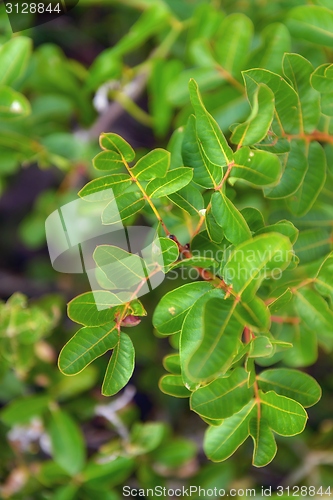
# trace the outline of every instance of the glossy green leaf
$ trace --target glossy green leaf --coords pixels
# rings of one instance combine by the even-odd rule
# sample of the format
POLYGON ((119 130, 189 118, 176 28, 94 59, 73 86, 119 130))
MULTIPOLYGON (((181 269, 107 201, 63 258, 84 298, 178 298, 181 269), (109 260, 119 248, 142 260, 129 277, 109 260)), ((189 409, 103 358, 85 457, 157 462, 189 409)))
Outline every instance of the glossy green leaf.
POLYGON ((272 314, 276 313, 277 312, 291 301, 293 294, 290 289, 289 287, 288 289, 284 291, 281 295, 272 301, 268 306, 271 313, 272 314))
POLYGON ((154 149, 139 160, 136 164, 131 170, 132 174, 138 179, 143 180, 152 180, 150 179, 165 177, 169 167, 170 163, 170 153, 163 149, 154 149))
POLYGON ((55 461, 60 466, 69 474, 73 476, 80 472, 83 469, 85 461, 85 453, 84 440, 80 429, 70 415, 60 409, 56 409, 51 412, 51 416, 48 425, 48 430, 51 440, 52 454, 55 461))
POLYGON ((103 150, 116 152, 122 157, 123 157, 125 161, 129 162, 133 161, 135 157, 135 153, 133 149, 122 137, 117 134, 113 133, 102 133, 100 136, 100 145, 103 150))
POLYGON ((181 375, 169 374, 162 377, 159 382, 159 387, 162 392, 167 395, 179 398, 186 398, 191 395, 191 391, 185 387, 181 375))
POLYGON ((103 151, 93 158, 93 163, 94 167, 98 170, 115 172, 120 171, 124 169, 124 165, 123 160, 119 153, 114 151, 103 151))
POLYGON ((307 288, 302 288, 297 290, 295 296, 295 307, 298 314, 301 319, 305 323, 307 327, 314 330, 317 334, 317 336, 326 351, 330 352, 333 348, 333 313, 329 308, 327 303, 318 293, 311 289, 307 288))
POLYGON ((211 241, 218 243, 221 243, 224 237, 224 234, 222 229, 220 225, 217 223, 215 218, 211 210, 210 211, 206 210, 205 215, 205 221, 207 233, 211 241))
POLYGON ((154 312, 152 321, 154 326, 161 335, 171 335, 180 332, 184 320, 186 315, 197 299, 212 289, 212 285, 207 282, 202 282, 200 283, 192 283, 186 284, 176 289, 171 291, 164 295, 158 304, 154 312))
POLYGON ((111 189, 113 190, 114 194, 120 194, 124 191, 130 186, 132 182, 130 177, 126 174, 116 173, 95 179, 87 183, 78 193, 81 198, 85 198, 87 202, 88 201, 92 202, 108 200, 113 197, 110 193, 111 189))
POLYGON ((146 192, 149 197, 154 198, 159 198, 176 192, 188 184, 192 180, 193 174, 193 169, 186 167, 181 167, 171 170, 166 174, 164 178, 158 178, 151 180, 148 184, 146 188, 146 192))
POLYGON ((299 257, 301 265, 318 259, 328 254, 331 250, 331 241, 330 234, 326 228, 320 228, 316 229, 311 229, 300 232, 294 248, 296 255, 299 257))
POLYGON ((272 355, 273 353, 273 346, 269 338, 265 336, 261 336, 254 338, 250 345, 249 356, 249 358, 257 358, 268 357, 272 355))
POLYGON ((287 20, 287 26, 294 37, 301 38, 313 43, 330 47, 333 47, 333 12, 325 7, 310 5, 306 6, 300 6, 293 9, 289 12, 287 20))
POLYGON ((163 358, 163 365, 166 370, 173 374, 179 375, 181 374, 180 359, 178 352, 177 354, 172 354, 168 355, 163 358))
POLYGON ((235 13, 225 18, 222 23, 219 31, 220 35, 217 39, 215 46, 215 50, 217 62, 221 65, 223 69, 227 71, 233 75, 238 76, 246 61, 252 39, 253 29, 253 25, 250 19, 242 13, 235 13))
POLYGON ((256 186, 267 186, 276 184, 279 180, 281 176, 281 164, 277 157, 271 153, 265 151, 255 150, 251 150, 247 147, 243 147, 234 154, 235 167, 234 165, 229 176, 242 179, 256 186))
POLYGON ((255 296, 253 299, 248 302, 240 302, 237 306, 236 311, 235 311, 240 322, 256 331, 261 333, 269 329, 270 323, 270 313, 265 303, 259 297, 255 296))
POLYGON ((233 290, 239 294, 245 301, 251 300, 263 280, 272 275, 279 273, 287 267, 291 259, 292 251, 292 247, 289 239, 281 234, 274 233, 256 236, 252 240, 241 244, 233 251, 224 269, 224 279, 228 284, 232 284, 233 290))
POLYGON ((214 119, 207 111, 202 101, 197 84, 193 79, 191 79, 189 85, 190 96, 192 105, 194 109, 196 117, 196 128, 198 140, 201 144, 204 154, 210 162, 221 167, 222 167, 228 164, 232 161, 232 151, 219 127, 214 119))
POLYGON ((114 323, 108 326, 88 327, 81 328, 67 343, 60 352, 58 365, 61 371, 66 375, 74 375, 82 371, 86 366, 109 350, 114 348, 117 344, 118 340, 118 332, 114 323))
POLYGON ((245 220, 251 231, 255 232, 264 227, 265 225, 264 219, 262 213, 257 209, 253 207, 247 207, 240 210, 241 215, 243 216, 245 220))
POLYGON ((188 120, 185 130, 182 146, 182 156, 184 165, 193 168, 193 181, 200 186, 207 188, 211 188, 218 185, 222 178, 222 169, 221 167, 210 162, 203 152, 202 146, 197 142, 196 123, 196 119, 192 114, 188 120))
POLYGON ((134 363, 135 353, 133 344, 130 338, 127 334, 121 332, 117 344, 114 349, 105 374, 102 387, 102 394, 105 396, 112 396, 119 392, 127 383, 131 377, 134 369, 134 363))
POLYGON ((103 211, 102 216, 102 223, 106 225, 116 224, 125 221, 134 215, 138 213, 144 208, 145 204, 145 200, 140 192, 126 192, 119 195, 115 198, 116 200, 117 209, 116 211, 114 201, 112 201, 107 205, 103 211))
POLYGON ((0 47, 0 66, 2 69, 0 77, 0 84, 5 85, 10 85, 24 75, 30 56, 32 46, 32 42, 30 38, 21 36, 14 37, 0 47))
POLYGON ((311 142, 308 147, 308 157, 307 159, 308 165, 303 182, 296 192, 289 198, 287 200, 288 207, 290 208, 291 212, 299 217, 305 215, 310 210, 324 186, 326 178, 326 157, 323 147, 317 142, 311 142))
POLYGON ((266 226, 260 229, 256 232, 256 235, 265 234, 273 232, 280 233, 288 237, 289 238, 291 243, 294 244, 296 241, 298 237, 299 232, 298 230, 290 221, 286 220, 283 220, 268 226, 266 226))
MULTIPOLYGON (((30 114, 31 110, 29 102, 24 95, 20 93, 15 91, 9 87, 4 86, 0 86, 0 119, 7 120, 19 118, 22 118, 30 114)), ((0 57, 1 59, 1 52, 0 57)))
POLYGON ((316 68, 316 70, 312 74, 310 80, 312 85, 314 89, 323 94, 332 92, 333 82, 333 75, 327 73, 327 69, 331 67, 331 63, 325 63, 316 68))
POLYGON ((266 370, 260 373, 257 377, 259 387, 265 392, 273 390, 278 394, 298 401, 302 406, 307 407, 312 406, 318 402, 321 396, 321 389, 318 383, 309 375, 297 370, 282 368, 278 368, 276 369, 266 370))
POLYGON ((266 420, 262 418, 257 418, 252 419, 249 424, 250 435, 253 439, 254 444, 254 448, 252 464, 256 467, 262 467, 267 465, 273 460, 275 456, 277 451, 277 447, 274 436, 266 420))
MULTIPOLYGON (((176 192, 169 195, 168 197, 172 202, 190 215, 199 215, 199 211, 204 208, 204 201, 202 196, 198 188, 191 184, 189 184, 176 192)), ((195 169, 194 171, 194 177, 195 175, 195 169)))
POLYGON ((207 430, 204 439, 204 451, 209 459, 215 462, 223 461, 230 457, 249 436, 249 423, 255 414, 255 403, 253 399, 242 409, 239 412, 224 420, 221 425, 212 427, 207 430))
POLYGON ((86 326, 99 326, 113 321, 115 312, 114 307, 122 304, 122 301, 114 294, 108 291, 98 290, 100 291, 87 292, 80 295, 71 300, 68 305, 68 315, 71 320, 86 326))
POLYGON ((332 304, 333 300, 333 255, 331 252, 321 266, 319 270, 315 279, 315 288, 321 295, 330 298, 332 304))
POLYGON ((292 436, 301 433, 304 429, 308 416, 301 404, 287 397, 278 395, 273 390, 266 393, 259 391, 262 418, 266 419, 271 429, 278 434, 285 436, 292 436))
POLYGON ((121 289, 126 290, 140 283, 140 282, 146 278, 144 261, 138 255, 130 253, 118 247, 110 245, 99 245, 94 252, 93 257, 97 265, 105 275, 107 278, 110 286, 114 289, 121 289))
POLYGON ((299 140, 292 140, 290 152, 285 155, 283 161, 283 173, 280 182, 275 186, 271 188, 265 188, 264 192, 266 197, 276 199, 288 197, 296 192, 303 182, 308 168, 308 164, 306 154, 307 153, 305 141, 299 140))
POLYGON ((219 290, 213 290, 202 297, 193 305, 186 317, 182 329, 180 343, 180 354, 183 379, 194 388, 199 383, 210 381, 219 374, 224 374, 230 366, 238 349, 238 341, 243 329, 242 325, 233 314, 237 303, 232 299, 224 299, 224 294, 219 290))
POLYGON ((253 389, 247 387, 247 374, 243 368, 238 367, 228 376, 218 378, 209 384, 196 390, 192 393, 190 401, 191 409, 201 416, 213 419, 224 419, 229 417, 241 410, 253 397, 253 389))
POLYGON ((249 99, 253 101, 254 95, 259 84, 265 84, 270 88, 274 95, 275 101, 275 118, 273 124, 273 130, 279 135, 283 132, 292 134, 299 132, 298 101, 298 96, 294 89, 279 75, 264 69, 251 69, 243 72, 243 75, 246 86, 249 99))
POLYGON ((244 146, 252 145, 263 140, 266 136, 272 122, 275 108, 274 101, 274 94, 265 84, 259 84, 253 95, 252 110, 250 115, 246 122, 243 123, 236 126, 233 130, 231 138, 231 142, 235 144, 241 144, 244 146))
POLYGON ((298 54, 285 54, 283 61, 283 70, 285 75, 289 80, 291 84, 298 94, 299 102, 298 113, 299 111, 300 128, 301 132, 310 133, 316 128, 320 117, 320 97, 317 91, 314 90, 310 83, 310 77, 313 72, 313 65, 306 59, 298 54))
POLYGON ((216 221, 222 228, 226 238, 233 244, 238 244, 251 238, 251 232, 244 218, 231 201, 221 191, 213 194, 211 199, 213 215, 216 221))
MULTIPOLYGON (((176 242, 168 238, 162 237, 158 239, 159 248, 155 250, 154 243, 152 248, 153 252, 153 257, 157 258, 157 265, 164 265, 164 272, 166 272, 171 268, 173 263, 178 259, 179 254, 179 250, 176 242)), ((155 258, 151 259, 155 262, 155 258)))

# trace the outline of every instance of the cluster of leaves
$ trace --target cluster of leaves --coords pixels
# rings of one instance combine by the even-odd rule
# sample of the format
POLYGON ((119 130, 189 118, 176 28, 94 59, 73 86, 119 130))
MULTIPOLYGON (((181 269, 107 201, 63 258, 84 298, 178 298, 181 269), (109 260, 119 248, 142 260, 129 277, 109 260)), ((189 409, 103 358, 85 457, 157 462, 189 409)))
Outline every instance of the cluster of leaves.
MULTIPOLYGON (((131 225, 142 215, 155 229, 161 254, 151 256, 150 267, 139 256, 113 246, 99 246, 94 253, 100 290, 83 294, 69 302, 68 316, 82 327, 61 351, 58 372, 53 365, 55 353, 44 340, 58 321, 59 301, 46 297, 27 306, 26 298, 17 294, 0 306, 1 375, 3 384, 1 403, 24 394, 1 411, 2 424, 28 436, 37 418, 39 446, 53 459, 14 468, 13 478, 25 476, 18 499, 27 494, 42 498, 120 498, 116 490, 136 471, 138 483, 144 487, 164 484, 164 477, 192 461, 197 451, 191 441, 172 437, 169 428, 159 423, 133 424, 140 417, 129 408, 120 416, 133 429, 127 438, 116 438, 89 459, 78 423, 94 417, 95 400, 86 393, 101 381, 95 365, 105 374, 101 393, 112 397, 126 385, 133 372, 137 328, 131 336, 123 331, 148 313, 135 295, 155 272, 194 269, 200 280, 177 287, 162 298, 152 317, 157 337, 168 337, 173 351, 162 360, 166 371, 159 383, 161 391, 175 398, 188 398, 190 407, 208 426, 204 441, 205 454, 214 462, 227 460, 250 435, 254 443, 253 464, 259 468, 271 462, 276 452, 275 435, 289 436, 301 433, 307 421, 306 409, 317 402, 322 392, 314 379, 299 369, 317 361, 318 345, 326 354, 333 351, 331 198, 333 189, 332 70, 330 51, 333 46, 333 17, 331 0, 314 0, 312 6, 301 0, 270 2, 258 9, 255 2, 225 2, 225 13, 213 2, 175 2, 171 0, 129 0, 130 6, 143 11, 130 29, 114 46, 103 51, 87 70, 80 62, 67 58, 56 44, 43 44, 33 51, 30 37, 2 35, 0 53, 0 190, 21 165, 57 166, 67 176, 62 187, 82 185, 81 173, 93 178, 80 192, 80 197, 102 203, 102 223, 131 225), (176 129, 166 149, 136 152, 118 134, 104 133, 100 138, 101 152, 94 159, 95 172, 89 172, 90 159, 97 151, 94 142, 100 123, 91 103, 94 92, 98 96, 106 83, 109 97, 162 140, 174 125, 176 129), (147 86, 150 112, 145 112, 132 100, 131 90, 147 86), (103 363, 103 353, 114 350, 106 368, 103 363), (30 395, 31 388, 37 385, 42 395, 30 395), (51 441, 51 447, 45 446, 45 434, 51 441), (113 199, 104 194, 113 189, 113 199), (111 209, 116 199, 118 213, 111 209), (81 133, 73 135, 73 124, 81 133)), ((23 224, 21 234, 30 247, 43 243, 45 217, 74 194, 45 192, 23 224)), ((210 464, 192 481, 203 486, 230 485, 229 464, 210 464)), ((10 464, 16 463, 11 450, 1 451, 10 464)), ((35 443, 29 443, 30 452, 36 453, 35 443)))
MULTIPOLYGON (((187 284, 166 294, 155 310, 153 323, 160 335, 177 335, 173 344, 180 351, 164 360, 170 374, 163 377, 159 385, 163 392, 178 397, 190 397, 190 405, 210 426, 205 439, 205 452, 214 461, 226 460, 250 434, 255 444, 253 462, 256 466, 265 466, 275 457, 276 445, 272 431, 287 436, 303 432, 307 417, 304 407, 313 405, 320 397, 320 387, 310 376, 290 369, 279 368, 256 374, 255 364, 268 365, 285 358, 287 365, 304 366, 316 359, 318 341, 328 352, 333 349, 332 312, 326 299, 332 300, 332 291, 329 284, 332 267, 330 253, 312 279, 298 276, 299 257, 292 251, 299 232, 289 220, 283 220, 266 226, 260 212, 254 208, 236 209, 226 183, 244 181, 262 190, 267 199, 285 199, 285 205, 298 215, 305 215, 316 201, 326 179, 326 154, 318 139, 324 140, 328 135, 321 127, 321 119, 326 108, 321 109, 321 95, 310 83, 318 87, 319 74, 326 83, 329 77, 329 64, 314 70, 309 62, 297 54, 285 54, 283 62, 285 78, 266 70, 248 70, 243 74, 252 113, 244 123, 232 126, 231 142, 238 145, 234 152, 213 117, 206 111, 195 80, 190 81, 190 95, 195 114, 191 116, 185 129, 177 132, 177 140, 172 143, 171 154, 186 166, 169 165, 169 153, 160 149, 153 150, 130 167, 135 155, 129 144, 115 134, 102 134, 100 142, 104 151, 93 160, 95 167, 111 173, 87 184, 79 193, 82 198, 90 197, 107 203, 102 214, 102 223, 110 225, 130 219, 148 204, 169 236, 163 213, 169 200, 193 217, 200 217, 192 236, 190 253, 178 242, 181 258, 177 265, 197 267, 207 282, 187 284), (117 217, 108 218, 108 188, 113 188, 119 209, 117 217), (213 248, 213 257, 207 258, 205 253, 213 248), (218 250, 224 257, 218 260, 218 250), (155 200, 161 200, 157 209, 155 200)), ((129 336, 120 332, 122 319, 131 314, 144 315, 144 310, 135 311, 130 301, 126 302, 120 315, 111 292, 100 290, 97 302, 111 305, 101 312, 95 307, 91 291, 75 299, 69 305, 69 316, 84 326, 64 348, 60 356, 60 369, 71 376, 109 349, 114 349, 104 381, 103 394, 114 395, 126 382, 133 372, 134 352, 129 336)), ((100 269, 107 264, 121 263, 129 254, 119 254, 113 246, 101 246, 95 250, 95 260, 100 269)), ((119 291, 119 283, 112 280, 113 266, 101 286, 113 291, 119 291)), ((166 269, 179 256, 169 247, 163 255, 166 269)), ((138 277, 134 267, 131 271, 142 283, 146 279, 144 275, 138 277)))

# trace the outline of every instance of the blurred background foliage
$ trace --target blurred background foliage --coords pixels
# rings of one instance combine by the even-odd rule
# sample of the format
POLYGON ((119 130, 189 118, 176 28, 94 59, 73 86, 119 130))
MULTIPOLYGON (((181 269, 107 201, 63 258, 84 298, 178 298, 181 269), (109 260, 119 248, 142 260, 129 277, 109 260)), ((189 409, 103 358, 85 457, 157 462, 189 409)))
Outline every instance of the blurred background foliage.
MULTIPOLYGON (((283 52, 297 52, 309 59, 315 67, 333 60, 333 43, 313 44, 311 39, 304 39, 292 23, 294 9, 301 6, 330 7, 331 0, 211 0, 144 0, 102 1, 82 0, 67 16, 13 35, 3 3, 0 7, 0 85, 5 87, 0 113, 0 298, 0 343, 1 347, 0 386, 0 498, 69 500, 76 499, 112 500, 122 498, 121 488, 125 483, 137 487, 199 485, 204 488, 243 488, 284 485, 310 485, 327 487, 333 484, 333 391, 332 355, 319 352, 319 361, 306 369, 323 387, 322 400, 309 411, 310 420, 304 434, 288 440, 278 436, 279 451, 275 461, 262 470, 251 467, 251 446, 249 442, 228 461, 220 464, 209 463, 200 448, 205 424, 189 411, 187 401, 171 398, 159 392, 158 379, 163 374, 162 359, 171 349, 168 340, 156 337, 150 319, 157 302, 169 290, 184 282, 167 280, 143 300, 149 315, 133 331, 132 339, 136 348, 137 364, 130 388, 120 396, 110 399, 101 396, 99 389, 109 356, 103 356, 76 377, 64 377, 57 368, 57 353, 77 328, 66 317, 66 301, 89 289, 86 277, 57 274, 51 268, 45 242, 44 219, 59 206, 74 199, 84 184, 99 173, 93 170, 91 160, 98 151, 98 136, 103 130, 119 133, 144 155, 150 147, 170 147, 177 142, 177 132, 171 137, 172 130, 184 125, 191 111, 187 86, 190 76, 198 81, 207 107, 226 134, 230 134, 229 125, 246 119, 250 108, 244 96, 241 70, 258 66, 280 73, 283 52), (228 60, 231 49, 240 51, 235 63, 228 60)), ((315 205, 316 221, 310 219, 313 215, 297 220, 298 228, 319 232, 324 244, 303 258, 310 266, 326 252, 332 217, 332 177, 315 205)), ((246 187, 241 198, 243 206, 253 205, 263 211, 267 220, 278 220, 281 210, 279 203, 256 198, 252 189, 246 187)), ((166 222, 182 237, 186 230, 176 208, 166 222)))

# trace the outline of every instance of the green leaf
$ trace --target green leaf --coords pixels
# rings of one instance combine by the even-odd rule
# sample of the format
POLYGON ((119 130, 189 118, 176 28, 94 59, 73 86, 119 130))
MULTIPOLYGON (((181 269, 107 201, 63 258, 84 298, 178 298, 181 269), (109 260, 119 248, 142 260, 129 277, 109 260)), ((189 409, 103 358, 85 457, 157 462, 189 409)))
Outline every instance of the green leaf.
POLYGON ((32 40, 27 37, 19 36, 13 38, 1 46, 0 51, 0 68, 1 66, 0 84, 5 85, 11 85, 23 75, 26 69, 30 57, 32 45, 32 40))
POLYGON ((276 184, 279 180, 281 176, 281 165, 277 156, 265 151, 255 150, 251 150, 247 147, 243 147, 234 154, 235 167, 233 165, 230 175, 232 177, 243 179, 256 186, 267 186, 276 184))
POLYGON ((318 349, 316 332, 311 329, 308 329, 304 323, 301 323, 297 325, 293 325, 294 334, 291 340, 294 346, 284 354, 284 361, 288 366, 297 367, 303 367, 311 365, 317 360, 318 354, 318 349))
POLYGON ((297 92, 279 75, 263 69, 251 69, 243 72, 243 75, 246 86, 249 99, 253 101, 255 92, 257 91, 257 87, 260 83, 265 84, 270 88, 274 95, 275 99, 275 118, 273 124, 273 130, 280 136, 282 132, 290 134, 295 134, 299 133, 298 100, 297 92))
POLYGON ((68 473, 73 477, 83 469, 85 461, 85 453, 84 440, 80 429, 70 415, 60 409, 56 409, 51 412, 50 420, 48 426, 48 432, 51 438, 52 454, 55 462, 63 468, 68 473))
POLYGON ((193 169, 186 167, 180 167, 169 171, 164 178, 158 178, 151 180, 148 184, 146 188, 146 192, 149 197, 154 198, 159 198, 173 193, 179 190, 188 184, 192 180, 193 174, 193 169))
POLYGON ((321 93, 332 93, 333 81, 333 75, 329 73, 327 75, 327 70, 333 66, 329 63, 325 63, 316 68, 316 70, 312 73, 311 78, 311 84, 315 90, 321 93))
POLYGON ((330 233, 324 228, 319 228, 317 229, 311 229, 300 232, 296 243, 294 248, 296 255, 299 257, 301 265, 318 259, 328 254, 331 250, 331 240, 330 233))
POLYGON ((278 434, 285 436, 292 436, 301 433, 305 427, 307 419, 307 414, 301 404, 287 397, 278 395, 273 390, 266 393, 259 391, 262 418, 266 419, 271 429, 278 434))
POLYGON ((194 109, 196 117, 196 128, 198 140, 201 144, 204 154, 210 162, 221 167, 222 167, 228 164, 232 161, 233 153, 224 136, 213 117, 208 113, 202 101, 197 84, 193 79, 191 79, 189 85, 190 96, 192 105, 194 109))
POLYGON ((225 18, 222 22, 219 31, 220 35, 217 39, 215 45, 216 60, 222 68, 233 75, 238 76, 247 59, 252 39, 253 31, 253 25, 250 19, 242 13, 235 13, 225 18))
POLYGON ((241 302, 237 305, 236 312, 238 316, 240 322, 258 332, 262 332, 268 330, 270 323, 270 313, 267 306, 260 298, 255 296, 253 299, 248 302, 241 302))
POLYGON ((244 326, 237 320, 234 314, 236 303, 232 298, 224 300, 224 293, 220 290, 213 290, 202 297, 193 305, 186 317, 182 329, 180 343, 180 354, 183 378, 187 384, 195 388, 198 383, 208 382, 218 375, 226 373, 231 364, 238 349, 238 341, 244 326))
POLYGON ((134 361, 135 353, 133 344, 130 338, 127 334, 121 332, 118 342, 113 352, 106 371, 102 388, 102 394, 105 396, 112 396, 119 392, 127 383, 131 377, 134 369, 134 361))
POLYGON ((265 225, 264 219, 262 213, 257 209, 253 207, 247 207, 240 210, 241 215, 243 216, 251 231, 255 232, 264 227, 265 225))
POLYGON ((315 279, 315 287, 318 292, 322 295, 326 297, 330 298, 332 304, 333 300, 333 285, 332 281, 333 271, 333 253, 330 253, 325 260, 321 266, 315 279))
POLYGON ((213 216, 218 224, 222 227, 225 236, 232 244, 238 244, 251 238, 251 232, 245 220, 241 214, 229 199, 220 191, 213 194, 211 199, 213 216))
POLYGON ((13 400, 4 408, 0 411, 0 418, 3 423, 9 426, 27 424, 35 417, 41 417, 47 409, 51 400, 49 395, 32 395, 27 397, 17 398, 13 400))
POLYGON ((204 439, 204 451, 209 459, 215 462, 223 461, 230 457, 241 445, 249 436, 249 423, 254 414, 255 403, 253 399, 242 409, 239 412, 224 420, 221 425, 212 427, 207 430, 204 439))
POLYGON ((94 252, 93 257, 98 267, 100 268, 107 278, 110 286, 114 289, 120 289, 125 290, 129 289, 133 286, 137 285, 146 278, 144 261, 138 255, 130 253, 118 247, 110 245, 99 245, 94 252))
POLYGON ((155 149, 150 152, 140 159, 136 164, 131 170, 132 173, 137 179, 150 181, 151 179, 165 177, 169 167, 170 163, 170 152, 163 149, 155 149))
POLYGON ((296 192, 303 182, 307 171, 308 165, 306 156, 307 150, 305 141, 301 140, 292 140, 290 144, 290 152, 284 155, 283 164, 284 169, 281 180, 275 187, 265 189, 264 193, 266 197, 276 199, 288 197, 296 192))
POLYGON ((161 335, 171 335, 180 332, 185 317, 192 306, 200 297, 212 289, 212 285, 207 282, 202 282, 198 283, 189 283, 169 292, 162 297, 154 312, 152 321, 154 326, 161 335))
POLYGON ((293 293, 291 292, 290 288, 287 288, 282 294, 270 303, 268 307, 269 307, 270 313, 273 314, 277 312, 290 302, 290 301, 293 297, 293 293))
POLYGON ((157 137, 164 137, 167 133, 173 116, 172 111, 168 97, 168 88, 173 81, 180 75, 183 68, 182 61, 177 59, 166 60, 164 59, 155 59, 148 85, 148 88, 150 95, 149 103, 153 122, 154 131, 157 137))
POLYGON ((126 192, 119 195, 115 198, 116 202, 117 210, 115 206, 114 200, 107 205, 103 211, 102 216, 102 223, 106 225, 116 224, 126 220, 139 212, 144 208, 145 204, 145 200, 140 192, 126 192))
POLYGON ((87 201, 92 202, 108 200, 113 197, 110 193, 111 188, 115 194, 120 194, 124 191, 131 185, 132 181, 130 177, 126 174, 117 173, 115 174, 109 175, 95 179, 87 183, 78 193, 81 198, 85 198, 87 201))
POLYGON ((160 32, 168 22, 168 10, 163 3, 158 3, 156 4, 150 4, 134 24, 132 24, 129 30, 113 48, 114 52, 117 56, 123 56, 134 49, 138 49, 143 43, 153 35, 160 32))
POLYGON ((252 110, 250 115, 246 122, 238 125, 234 128, 230 141, 235 144, 240 144, 244 146, 251 145, 261 141, 265 138, 270 127, 273 119, 275 107, 274 100, 274 93, 264 84, 259 84, 254 92, 252 102, 252 110))
POLYGON ((256 232, 256 235, 263 234, 265 234, 273 232, 280 233, 288 237, 289 238, 291 243, 294 244, 296 241, 298 237, 299 232, 298 230, 290 221, 286 220, 283 220, 268 226, 266 226, 260 229, 256 232))
MULTIPOLYGON (((190 215, 199 215, 199 211, 204 208, 204 201, 202 195, 199 190, 191 184, 188 185, 174 193, 170 194, 168 197, 172 202, 190 215)), ((195 175, 195 169, 194 171, 194 177, 195 175)))
POLYGON ((185 387, 181 375, 169 374, 162 377, 159 382, 159 387, 162 392, 167 395, 179 398, 186 398, 191 395, 191 391, 185 387))
POLYGON ((98 170, 116 172, 124 169, 124 165, 123 160, 119 153, 112 151, 103 151, 93 158, 93 162, 94 168, 98 170))
POLYGON ((291 259, 292 251, 292 247, 289 239, 281 234, 275 233, 256 236, 250 241, 243 243, 235 248, 228 260, 224 268, 224 279, 228 284, 232 284, 233 290, 245 301, 251 300, 258 289, 263 279, 283 270, 287 267, 291 259))
POLYGON ((326 170, 327 166, 326 161, 326 156, 323 147, 317 142, 311 142, 308 146, 308 155, 307 159, 308 165, 303 182, 296 192, 291 197, 287 199, 287 204, 292 213, 299 217, 305 215, 310 210, 324 186, 326 178, 326 170))
POLYGON ((310 83, 310 77, 313 72, 313 65, 306 59, 298 54, 285 54, 283 61, 283 69, 284 73, 296 91, 299 99, 299 105, 298 109, 299 115, 301 133, 309 133, 313 132, 317 125, 320 117, 320 97, 317 91, 314 90, 310 83))
POLYGON ((66 375, 74 375, 80 372, 88 365, 98 357, 102 356, 106 352, 116 346, 118 341, 118 334, 115 323, 109 326, 87 327, 81 328, 67 343, 60 352, 59 359, 59 369, 66 375))
POLYGON ((261 34, 262 43, 254 52, 248 64, 248 67, 255 68, 264 68, 273 72, 280 73, 282 66, 282 59, 285 53, 290 52, 291 44, 290 33, 284 24, 280 23, 275 23, 265 26, 261 34))
POLYGON ((289 12, 287 20, 287 26, 291 33, 296 38, 301 38, 313 43, 329 47, 333 47, 333 12, 325 7, 309 5, 307 6, 300 6, 293 9, 289 12))
POLYGON ((310 407, 317 403, 321 397, 321 388, 314 378, 307 374, 297 370, 282 368, 266 370, 257 375, 257 379, 259 384, 259 388, 266 392, 274 390, 278 394, 295 400, 305 407, 310 407))
POLYGON ((301 319, 306 324, 307 328, 313 329, 317 334, 317 336, 324 349, 329 352, 333 349, 333 313, 329 308, 327 303, 318 293, 311 289, 307 288, 303 288, 295 291, 295 306, 297 313, 301 319))
POLYGON ((252 464, 256 467, 262 467, 267 465, 273 460, 275 456, 277 451, 277 447, 274 436, 266 420, 262 418, 254 418, 250 421, 249 426, 250 434, 253 439, 254 444, 254 448, 252 464))
POLYGON ((196 123, 196 119, 192 114, 188 120, 185 130, 182 146, 182 156, 184 165, 193 168, 193 181, 202 187, 209 188, 215 187, 222 180, 222 171, 221 167, 210 162, 203 152, 202 146, 197 142, 196 123))
POLYGON ((71 320, 77 323, 87 326, 99 326, 113 321, 115 312, 114 310, 115 306, 121 305, 122 301, 114 294, 108 291, 100 291, 87 292, 80 295, 71 300, 68 304, 68 315, 71 320))
POLYGON ((247 387, 247 374, 244 368, 238 367, 229 375, 215 380, 209 384, 198 389, 192 393, 190 401, 191 409, 201 416, 213 419, 224 419, 229 417, 241 410, 253 397, 253 389, 247 387))
POLYGON ((166 432, 166 427, 164 423, 156 422, 148 422, 146 423, 136 422, 133 426, 131 430, 130 443, 131 455, 141 455, 149 452, 157 448, 161 443, 165 436, 166 432))
POLYGON ((268 357, 272 355, 273 353, 273 346, 269 338, 265 336, 261 336, 254 338, 250 345, 249 355, 249 358, 257 358, 268 357))
POLYGON ((157 241, 160 248, 155 249, 154 242, 152 247, 153 253, 153 257, 155 257, 154 262, 157 256, 157 265, 164 265, 164 272, 169 271, 173 263, 177 260, 179 255, 179 251, 178 246, 175 241, 165 237, 160 237, 157 241))
POLYGON ((173 374, 180 375, 181 373, 180 361, 180 357, 178 353, 174 354, 172 354, 168 355, 163 358, 163 365, 166 370, 173 374))
POLYGON ((207 233, 211 241, 218 243, 221 243, 224 237, 224 234, 221 227, 216 221, 211 211, 206 210, 205 215, 205 221, 207 233))
MULTIPOLYGON (((29 101, 25 97, 24 95, 20 93, 15 91, 9 87, 4 86, 0 86, 0 119, 7 120, 19 118, 22 118, 30 114, 31 110, 29 101)), ((0 57, 1 59, 1 52, 0 57)))
POLYGON ((113 133, 102 133, 100 136, 100 146, 103 150, 117 152, 125 161, 129 162, 133 161, 135 157, 135 153, 133 149, 122 137, 117 134, 113 133))

